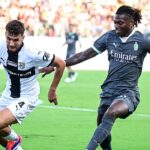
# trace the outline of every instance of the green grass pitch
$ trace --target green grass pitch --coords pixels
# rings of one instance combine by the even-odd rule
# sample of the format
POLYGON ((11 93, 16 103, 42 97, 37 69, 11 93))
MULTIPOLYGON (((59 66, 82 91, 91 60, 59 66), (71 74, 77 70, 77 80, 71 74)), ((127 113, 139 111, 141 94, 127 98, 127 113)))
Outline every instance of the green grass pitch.
MULTIPOLYGON (((63 81, 66 76, 67 72, 65 71, 57 92, 59 103, 59 105, 55 107, 47 101, 47 92, 53 76, 53 73, 43 78, 39 75, 39 80, 41 87, 41 91, 40 98, 44 102, 24 120, 21 126, 19 125, 14 125, 13 128, 17 132, 23 137, 22 146, 24 150, 84 150, 92 135, 96 127, 96 113, 97 107, 99 103, 99 94, 101 91, 100 86, 103 82, 106 76, 106 71, 78 71, 78 75, 77 79, 74 83, 70 83, 66 84, 63 81)), ((141 95, 141 101, 138 108, 133 115, 124 120, 118 119, 114 125, 112 132, 113 139, 112 144, 113 150, 150 150, 150 105, 150 72, 143 72, 139 81, 139 87, 141 95)), ((3 70, 0 70, 0 91, 1 93, 5 85, 5 76, 3 70)), ((1 146, 0 150, 3 149, 1 146)))

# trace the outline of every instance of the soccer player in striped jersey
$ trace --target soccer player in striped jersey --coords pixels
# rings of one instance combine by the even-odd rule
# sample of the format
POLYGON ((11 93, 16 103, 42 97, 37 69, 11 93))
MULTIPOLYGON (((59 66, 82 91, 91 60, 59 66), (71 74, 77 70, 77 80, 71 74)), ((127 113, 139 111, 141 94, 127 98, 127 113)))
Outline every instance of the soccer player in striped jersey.
POLYGON ((43 51, 33 51, 28 45, 23 42, 25 37, 24 33, 25 31, 24 24, 17 20, 12 20, 7 23, 5 37, 6 35, 6 41, 0 41, 0 61, 4 68, 7 76, 6 86, 2 94, 0 101, 0 142, 2 146, 6 147, 6 150, 14 150, 21 149, 19 145, 21 141, 21 137, 16 133, 14 131, 11 127, 12 124, 21 123, 23 119, 27 117, 29 113, 33 111, 40 103, 38 96, 40 92, 40 87, 37 79, 39 72, 39 67, 47 67, 51 65, 55 67, 55 72, 54 77, 49 89, 48 94, 48 100, 56 105, 57 105, 57 99, 56 90, 61 78, 64 71, 65 65, 65 61, 61 59, 53 54, 43 51))

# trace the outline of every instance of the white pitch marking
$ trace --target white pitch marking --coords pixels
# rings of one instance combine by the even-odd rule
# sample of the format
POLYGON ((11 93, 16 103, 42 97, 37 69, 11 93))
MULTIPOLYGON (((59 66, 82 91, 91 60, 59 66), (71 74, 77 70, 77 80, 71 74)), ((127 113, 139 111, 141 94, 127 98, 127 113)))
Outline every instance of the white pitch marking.
POLYGON ((71 107, 55 106, 41 105, 39 105, 39 107, 46 108, 56 109, 69 110, 76 111, 89 112, 96 112, 96 110, 94 109, 81 108, 71 107))
MULTIPOLYGON (((84 108, 70 107, 56 106, 41 105, 39 105, 39 106, 39 107, 46 108, 55 109, 68 110, 75 111, 88 112, 97 112, 97 110, 93 109, 84 108)), ((133 114, 133 116, 143 117, 148 118, 150 118, 150 114, 133 114)))

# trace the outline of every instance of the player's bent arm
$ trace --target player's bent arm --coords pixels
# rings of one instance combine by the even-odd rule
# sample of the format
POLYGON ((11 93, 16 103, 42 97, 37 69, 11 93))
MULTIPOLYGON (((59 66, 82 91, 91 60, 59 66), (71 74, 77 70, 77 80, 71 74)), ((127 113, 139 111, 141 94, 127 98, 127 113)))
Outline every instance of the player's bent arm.
MULTIPOLYGON (((70 58, 66 60, 65 59, 66 65, 66 66, 70 66, 75 65, 82 62, 87 60, 97 55, 98 53, 94 50, 92 49, 94 48, 88 48, 87 50, 77 53, 73 56, 70 58)), ((54 71, 56 69, 52 66, 54 65, 51 66, 42 68, 38 71, 41 73, 45 73, 41 76, 44 77, 48 74, 54 71)))
POLYGON ((56 69, 52 66, 47 66, 49 67, 44 67, 39 69, 39 73, 43 73, 42 76, 42 78, 46 76, 47 74, 51 73, 56 69))
POLYGON ((53 104, 57 105, 57 101, 56 90, 63 74, 66 64, 65 61, 56 56, 55 57, 54 61, 52 65, 53 67, 54 65, 55 69, 54 77, 49 90, 48 97, 49 101, 55 103, 53 104))
POLYGON ((96 56, 98 53, 94 51, 92 47, 90 48, 89 48, 84 51, 77 53, 73 56, 65 60, 66 62, 66 66, 70 66, 75 65, 82 62, 87 60, 91 58, 96 56))

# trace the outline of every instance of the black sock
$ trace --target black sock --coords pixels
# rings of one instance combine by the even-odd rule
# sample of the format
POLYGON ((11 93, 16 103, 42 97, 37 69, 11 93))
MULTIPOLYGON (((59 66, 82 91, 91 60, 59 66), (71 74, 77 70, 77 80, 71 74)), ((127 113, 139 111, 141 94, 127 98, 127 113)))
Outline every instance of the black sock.
POLYGON ((100 145, 103 150, 112 150, 111 143, 111 134, 107 136, 107 137, 100 145))
POLYGON ((69 79, 70 78, 75 75, 75 72, 71 71, 73 72, 69 72, 68 75, 69 79))
POLYGON ((73 77, 72 76, 72 72, 69 72, 68 75, 69 78, 73 77))
POLYGON ((105 140, 110 133, 115 120, 115 118, 107 116, 104 116, 102 120, 102 123, 99 125, 95 131, 93 136, 87 147, 88 150, 95 150, 98 146, 100 144, 105 140))

